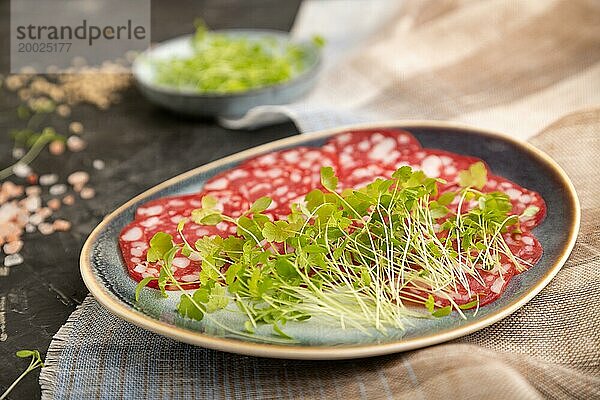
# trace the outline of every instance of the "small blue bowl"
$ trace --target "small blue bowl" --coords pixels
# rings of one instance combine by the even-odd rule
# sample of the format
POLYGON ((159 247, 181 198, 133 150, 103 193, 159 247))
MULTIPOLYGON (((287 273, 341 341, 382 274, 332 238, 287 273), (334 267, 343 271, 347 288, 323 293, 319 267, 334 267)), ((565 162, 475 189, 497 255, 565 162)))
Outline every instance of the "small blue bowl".
MULTIPOLYGON (((320 63, 320 52, 317 46, 309 42, 294 42, 305 50, 306 69, 295 77, 282 83, 237 93, 201 93, 192 89, 174 88, 170 86, 157 83, 155 77, 154 61, 173 57, 190 55, 192 51, 191 42, 192 35, 187 35, 166 41, 147 50, 138 57, 133 64, 132 71, 141 92, 153 103, 177 113, 198 117, 208 117, 215 116, 231 118, 238 118, 242 116, 250 109, 256 106, 286 104, 298 99, 310 91, 316 82, 320 63)), ((285 32, 270 30, 247 30, 224 30, 216 32, 237 37, 244 36, 252 40, 268 37, 282 44, 292 42, 290 35, 285 32)))

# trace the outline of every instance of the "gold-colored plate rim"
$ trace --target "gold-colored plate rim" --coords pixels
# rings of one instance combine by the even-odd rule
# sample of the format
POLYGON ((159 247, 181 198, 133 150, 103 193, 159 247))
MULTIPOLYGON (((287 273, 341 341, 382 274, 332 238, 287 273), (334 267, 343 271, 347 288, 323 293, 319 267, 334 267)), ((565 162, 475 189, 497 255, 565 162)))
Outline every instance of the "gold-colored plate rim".
POLYGON ((548 284, 566 261, 574 246, 579 229, 581 212, 578 197, 572 182, 560 166, 549 156, 529 143, 512 138, 504 134, 452 122, 413 120, 395 120, 390 121, 349 125, 303 135, 299 135, 279 140, 249 149, 196 168, 170 179, 146 191, 130 200, 111 213, 93 230, 83 246, 80 258, 80 269, 85 284, 98 302, 115 315, 125 320, 150 331, 190 344, 212 349, 252 356, 289 359, 322 360, 347 359, 376 356, 406 351, 429 346, 454 339, 482 329, 506 317, 528 302, 548 284), (243 340, 214 337, 198 332, 178 327, 151 317, 128 307, 112 296, 94 274, 90 260, 92 245, 96 242, 101 231, 117 216, 136 203, 159 191, 197 174, 205 172, 226 164, 243 160, 275 148, 300 144, 309 139, 325 138, 340 132, 352 129, 387 128, 443 128, 463 130, 500 139, 513 144, 533 155, 554 170, 564 186, 574 212, 569 223, 569 235, 560 255, 545 275, 525 293, 506 306, 480 320, 467 322, 462 326, 424 336, 378 344, 339 346, 297 346, 255 343, 243 340))

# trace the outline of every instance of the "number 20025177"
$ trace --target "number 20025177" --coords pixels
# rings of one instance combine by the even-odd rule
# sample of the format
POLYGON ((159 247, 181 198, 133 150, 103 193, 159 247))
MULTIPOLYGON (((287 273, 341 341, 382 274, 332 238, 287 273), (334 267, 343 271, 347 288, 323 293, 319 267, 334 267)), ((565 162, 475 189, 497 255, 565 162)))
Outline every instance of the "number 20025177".
POLYGON ((18 52, 23 53, 68 53, 71 47, 72 43, 68 42, 43 42, 39 43, 35 42, 31 43, 27 42, 28 43, 18 43, 18 52))

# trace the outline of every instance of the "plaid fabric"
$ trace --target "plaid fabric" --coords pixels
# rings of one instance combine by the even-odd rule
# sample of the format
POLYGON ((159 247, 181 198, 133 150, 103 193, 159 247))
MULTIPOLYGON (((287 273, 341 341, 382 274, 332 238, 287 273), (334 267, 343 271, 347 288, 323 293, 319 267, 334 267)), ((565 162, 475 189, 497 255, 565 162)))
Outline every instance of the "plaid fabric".
POLYGON ((404 2, 402 10, 358 51, 353 52, 335 73, 328 70, 314 95, 330 108, 320 108, 317 102, 275 110, 289 112, 305 131, 364 119, 420 117, 454 119, 527 137, 541 131, 530 141, 557 160, 573 180, 581 199, 583 213, 581 233, 572 255, 557 276, 539 295, 513 315, 483 330, 450 343, 407 353, 361 360, 328 362, 286 361, 239 356, 190 346, 147 332, 114 317, 89 298, 74 312, 52 341, 40 379, 44 399, 104 399, 133 398, 206 399, 295 399, 299 398, 434 399, 460 398, 471 399, 600 398, 600 316, 594 307, 600 290, 600 108, 590 108, 600 102, 600 15, 597 2, 583 0, 511 2, 493 0, 475 3, 432 1, 404 2))

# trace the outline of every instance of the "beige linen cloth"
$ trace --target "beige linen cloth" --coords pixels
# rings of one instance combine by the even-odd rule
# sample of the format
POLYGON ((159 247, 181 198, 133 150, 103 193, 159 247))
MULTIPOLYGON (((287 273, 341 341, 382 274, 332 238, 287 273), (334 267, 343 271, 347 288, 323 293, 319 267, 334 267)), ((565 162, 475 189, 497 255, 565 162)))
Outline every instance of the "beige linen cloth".
POLYGON ((226 127, 237 128, 260 126, 281 115, 292 118, 302 132, 308 132, 355 122, 397 119, 423 119, 452 120, 505 133, 524 139, 529 138, 554 121, 568 113, 600 104, 600 0, 487 0, 483 1, 447 0, 307 0, 301 7, 292 32, 297 38, 308 38, 315 33, 326 36, 324 64, 319 81, 309 96, 299 102, 282 106, 264 106, 253 108, 242 120, 221 120, 226 127))
POLYGON ((164 397, 187 398, 186 389, 199 398, 206 398, 199 392, 214 385, 215 393, 227 386, 226 398, 461 399, 600 399, 600 200, 600 1, 572 0, 509 1, 489 0, 472 2, 454 1, 404 1, 388 23, 336 68, 327 66, 321 83, 305 103, 254 110, 245 119, 231 122, 246 127, 269 114, 282 112, 294 118, 303 132, 358 120, 421 118, 455 120, 525 138, 555 159, 573 180, 582 205, 582 224, 577 244, 566 265, 545 289, 517 312, 488 328, 449 343, 407 353, 360 360, 329 362, 315 362, 257 359, 200 349, 170 341, 132 326, 122 328, 128 334, 117 338, 82 336, 77 324, 93 327, 93 320, 111 321, 117 327, 127 324, 109 315, 89 298, 57 335, 49 352, 49 366, 41 375, 45 398, 61 398, 60 393, 71 393, 70 398, 104 398, 86 394, 86 387, 71 384, 100 373, 93 366, 74 370, 75 360, 66 354, 76 354, 90 366, 113 365, 115 350, 124 361, 129 351, 139 367, 124 366, 108 370, 96 384, 142 395, 166 376, 172 383, 164 397), (136 352, 138 338, 162 351, 161 355, 136 352), (127 370, 140 376, 138 380, 118 383, 127 370), (197 375, 191 375, 190 363, 203 362, 197 375), (66 382, 72 382, 66 392, 56 390, 66 382), (154 365, 161 367, 153 372, 147 370, 154 365))

